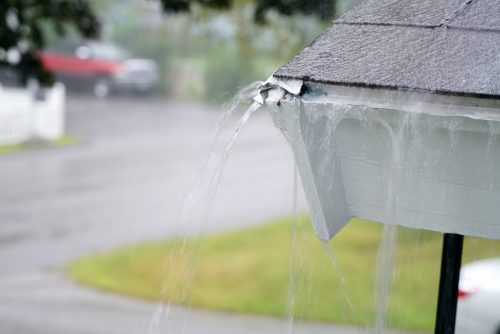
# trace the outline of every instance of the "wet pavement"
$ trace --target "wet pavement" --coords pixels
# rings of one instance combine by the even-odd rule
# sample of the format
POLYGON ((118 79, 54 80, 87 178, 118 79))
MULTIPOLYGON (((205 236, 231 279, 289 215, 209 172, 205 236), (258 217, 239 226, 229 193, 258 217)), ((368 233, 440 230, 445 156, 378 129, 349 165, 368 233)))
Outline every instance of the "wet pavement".
MULTIPOLYGON (((85 334, 92 333, 125 334, 147 333, 151 327, 151 333, 220 334, 252 334, 256 333, 267 334, 288 333, 289 323, 286 319, 190 309, 174 307, 169 310, 169 316, 156 326, 151 326, 153 316, 158 310, 160 304, 143 301, 106 293, 102 293, 83 287, 78 287, 57 273, 42 272, 35 275, 21 276, 14 278, 0 280, 0 327, 4 333, 28 334, 32 333, 47 334, 85 334)), ((369 334, 371 330, 319 323, 303 322, 295 322, 293 333, 308 334, 369 334)))
MULTIPOLYGON (((127 100, 97 101, 77 99, 68 102, 68 132, 81 138, 81 144, 71 147, 13 154, 0 156, 0 222, 0 274, 20 273, 48 267, 60 268, 70 259, 93 252, 114 248, 119 245, 151 239, 165 238, 179 232, 196 233, 189 224, 180 224, 180 209, 198 168, 203 151, 221 112, 220 108, 190 103, 173 103, 161 100, 127 100)), ((266 113, 262 112, 255 115, 241 134, 241 138, 235 145, 223 175, 220 191, 215 199, 211 218, 217 223, 206 227, 209 231, 239 227, 262 222, 270 218, 290 213, 293 170, 291 154, 279 132, 274 129, 266 113)))
MULTIPOLYGON (((67 108, 67 132, 80 138, 82 143, 70 147, 26 152, 0 156, 0 333, 146 333, 154 304, 122 298, 108 306, 106 296, 70 284, 61 276, 68 261, 77 257, 114 248, 120 245, 154 239, 164 239, 177 233, 197 233, 200 229, 189 224, 180 224, 180 209, 196 173, 207 142, 222 111, 220 107, 186 102, 173 102, 157 99, 114 99, 100 102, 77 95, 69 98, 67 108), (138 310, 139 321, 129 328, 126 319, 135 319, 131 314, 138 310), (121 312, 130 306, 134 311, 121 312), (44 274, 47 270, 56 276, 44 274)), ((208 231, 237 228, 263 222, 270 218, 290 213, 292 194, 292 157, 280 133, 274 129, 267 113, 257 113, 243 131, 230 156, 211 215, 212 223, 204 227, 208 231)))
MULTIPOLYGON (((74 258, 140 241, 167 238, 178 233, 197 233, 200 229, 189 224, 180 224, 180 210, 216 122, 220 118, 221 108, 197 103, 168 101, 157 99, 119 99, 96 101, 79 96, 69 98, 67 109, 67 132, 79 137, 82 143, 70 147, 26 152, 0 156, 0 333, 52 333, 147 333, 158 304, 105 293, 75 285, 64 276, 64 266, 74 258)), ((293 167, 291 153, 283 137, 275 129, 267 113, 258 112, 244 129, 235 145, 223 175, 219 191, 214 201, 210 222, 205 228, 208 232, 238 228, 261 223, 271 218, 291 213, 293 167)), ((174 308, 171 316, 158 327, 158 333, 181 333, 178 329, 187 324, 184 334, 206 334, 287 333, 287 320, 174 308)), ((295 333, 364 333, 350 328, 306 323, 295 326, 295 333)), ((306 208, 302 199, 298 207, 306 208)))

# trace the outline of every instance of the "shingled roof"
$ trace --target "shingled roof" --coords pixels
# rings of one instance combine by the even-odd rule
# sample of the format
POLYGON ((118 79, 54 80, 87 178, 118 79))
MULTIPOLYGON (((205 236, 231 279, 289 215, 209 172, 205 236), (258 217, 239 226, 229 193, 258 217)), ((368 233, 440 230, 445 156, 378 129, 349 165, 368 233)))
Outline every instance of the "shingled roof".
POLYGON ((330 84, 384 88, 400 88, 421 90, 456 95, 467 95, 500 98, 500 0, 366 0, 337 20, 310 45, 300 52, 273 75, 279 78, 290 78, 330 84))

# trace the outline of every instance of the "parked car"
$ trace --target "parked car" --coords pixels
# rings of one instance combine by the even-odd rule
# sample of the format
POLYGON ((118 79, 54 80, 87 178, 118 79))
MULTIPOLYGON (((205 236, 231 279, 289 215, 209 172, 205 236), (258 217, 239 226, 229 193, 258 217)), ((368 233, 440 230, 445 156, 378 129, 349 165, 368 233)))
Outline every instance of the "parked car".
POLYGON ((459 298, 457 311, 456 334, 500 334, 500 259, 487 259, 473 262, 462 267, 460 276, 459 291, 459 298))
POLYGON ((107 97, 111 92, 126 91, 149 92, 158 84, 158 66, 153 60, 136 58, 131 57, 126 50, 110 43, 91 41, 80 42, 72 41, 66 41, 39 53, 40 58, 44 67, 55 74, 56 78, 71 88, 90 88, 95 96, 100 98, 107 97))

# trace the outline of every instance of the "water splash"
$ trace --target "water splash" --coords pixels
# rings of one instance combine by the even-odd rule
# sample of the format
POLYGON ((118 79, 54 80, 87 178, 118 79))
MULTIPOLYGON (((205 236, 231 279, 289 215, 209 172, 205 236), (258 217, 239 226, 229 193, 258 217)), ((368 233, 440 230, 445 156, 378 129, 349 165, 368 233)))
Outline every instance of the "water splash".
MULTIPOLYGON (((194 224, 194 230, 202 236, 206 228, 206 217, 209 216, 211 207, 219 186, 222 174, 230 152, 242 129, 261 105, 253 101, 233 127, 228 138, 223 138, 224 131, 228 128, 233 117, 244 105, 248 105, 250 98, 255 95, 260 82, 256 82, 241 90, 233 100, 218 122, 203 156, 200 171, 194 181, 193 186, 186 199, 181 212, 181 224, 194 224)), ((184 308, 180 312, 180 322, 169 321, 172 309, 172 303, 190 304, 189 289, 193 281, 196 269, 196 263, 199 257, 202 237, 200 237, 193 243, 190 239, 183 237, 172 252, 168 256, 165 263, 175 260, 181 261, 181 267, 174 270, 167 270, 166 264, 163 273, 163 284, 160 294, 161 301, 151 320, 148 333, 157 334, 166 329, 166 333, 174 334, 185 333, 188 324, 189 310, 184 308), (166 323, 166 328, 161 326, 166 323)))

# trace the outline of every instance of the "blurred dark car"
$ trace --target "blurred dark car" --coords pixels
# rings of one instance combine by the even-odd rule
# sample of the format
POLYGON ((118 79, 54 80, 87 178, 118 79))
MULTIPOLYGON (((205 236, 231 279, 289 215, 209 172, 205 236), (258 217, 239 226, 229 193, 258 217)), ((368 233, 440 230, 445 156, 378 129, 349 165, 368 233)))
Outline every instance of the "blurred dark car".
POLYGON ((151 92, 158 83, 158 65, 152 60, 131 57, 127 51, 111 43, 91 41, 80 42, 68 41, 38 53, 44 67, 55 74, 57 80, 63 82, 68 88, 89 89, 96 97, 103 98, 114 92, 151 92))
POLYGON ((500 334, 500 259, 486 259, 467 264, 462 269, 460 274, 459 293, 459 299, 457 313, 457 324, 455 333, 460 334, 500 334))

